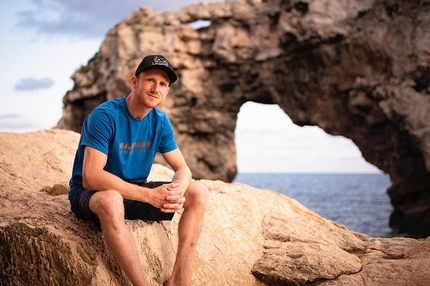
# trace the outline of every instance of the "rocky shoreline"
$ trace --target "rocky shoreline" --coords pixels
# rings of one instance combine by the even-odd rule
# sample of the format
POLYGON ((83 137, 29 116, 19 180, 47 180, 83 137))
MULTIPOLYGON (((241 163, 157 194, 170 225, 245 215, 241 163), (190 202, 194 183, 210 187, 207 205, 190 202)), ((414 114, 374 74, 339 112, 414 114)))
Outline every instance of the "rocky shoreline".
MULTIPOLYGON (((344 226, 321 217, 292 199, 272 191, 257 189, 244 184, 228 183, 217 180, 201 180, 209 189, 211 194, 205 226, 195 254, 193 266, 193 285, 219 286, 224 285, 367 285, 430 285, 430 239, 392 238, 376 238, 348 230, 344 226)), ((0 132, 0 285, 129 285, 125 278, 104 247, 102 235, 88 223, 77 220, 71 212, 67 196, 68 188, 67 184, 79 136, 77 132, 55 129, 21 134, 0 132)), ((138 244, 143 266, 147 272, 151 285, 161 285, 171 271, 176 245, 176 226, 180 212, 171 223, 149 223, 141 221, 127 221, 138 244)), ((156 163, 151 173, 152 180, 169 179, 172 171, 156 163)))

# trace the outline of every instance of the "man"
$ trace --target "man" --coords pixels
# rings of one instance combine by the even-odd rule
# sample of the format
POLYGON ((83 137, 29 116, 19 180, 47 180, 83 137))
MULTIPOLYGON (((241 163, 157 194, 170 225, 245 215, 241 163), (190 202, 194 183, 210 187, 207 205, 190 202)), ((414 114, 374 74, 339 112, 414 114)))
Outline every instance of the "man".
POLYGON ((203 226, 203 221, 208 199, 208 189, 198 182, 191 182, 191 173, 174 139, 172 126, 165 113, 155 108, 165 99, 171 84, 177 80, 177 76, 168 60, 161 55, 152 55, 144 58, 131 78, 132 90, 130 94, 121 98, 108 101, 97 107, 86 119, 83 125, 81 136, 74 163, 72 177, 70 181, 71 190, 69 195, 72 211, 80 218, 92 221, 101 228, 108 249, 133 285, 148 285, 140 263, 136 244, 130 231, 125 224, 125 219, 159 220, 171 220, 175 212, 183 208, 178 230, 179 242, 177 255, 172 274, 165 285, 191 285, 191 267, 193 254, 203 226), (175 172, 171 182, 146 182, 155 156, 158 151, 175 172))

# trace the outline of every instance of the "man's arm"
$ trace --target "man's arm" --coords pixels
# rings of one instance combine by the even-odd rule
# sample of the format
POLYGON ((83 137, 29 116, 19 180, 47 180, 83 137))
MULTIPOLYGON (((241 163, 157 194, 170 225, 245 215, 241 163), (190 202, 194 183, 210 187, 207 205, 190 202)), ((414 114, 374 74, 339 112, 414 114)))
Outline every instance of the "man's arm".
MULTIPOLYGON (((83 184, 84 188, 95 191, 116 190, 126 199, 134 200, 148 203, 160 209, 165 212, 174 212, 181 208, 184 201, 183 194, 190 184, 187 181, 187 171, 180 167, 180 160, 174 159, 178 156, 168 156, 171 162, 179 171, 178 175, 175 174, 174 179, 181 183, 179 184, 165 184, 155 189, 150 189, 126 182, 117 176, 104 170, 107 160, 107 155, 102 152, 88 146, 85 147, 83 167, 83 184), (178 180, 175 177, 182 178, 178 180), (181 191, 182 187, 185 190, 181 191)), ((189 178, 191 178, 191 173, 187 167, 189 173, 189 178)))
POLYGON ((83 184, 84 188, 95 191, 114 190, 118 191, 124 198, 146 202, 144 191, 138 186, 127 182, 115 175, 104 170, 107 160, 107 155, 102 152, 89 146, 85 147, 82 174, 83 172, 83 184))
POLYGON ((162 154, 163 158, 169 165, 173 170, 175 172, 172 181, 172 182, 178 185, 175 189, 181 191, 183 196, 185 192, 188 188, 191 183, 192 175, 190 170, 186 163, 181 151, 178 148, 174 150, 167 153, 162 154))

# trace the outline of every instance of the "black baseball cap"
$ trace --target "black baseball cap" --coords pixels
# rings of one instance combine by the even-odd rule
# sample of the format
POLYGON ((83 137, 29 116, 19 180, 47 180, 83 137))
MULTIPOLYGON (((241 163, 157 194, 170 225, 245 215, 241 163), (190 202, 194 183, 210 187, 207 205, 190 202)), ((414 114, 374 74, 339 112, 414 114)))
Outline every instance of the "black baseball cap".
POLYGON ((135 76, 136 76, 141 72, 148 69, 153 68, 158 68, 164 71, 168 74, 170 80, 170 84, 171 84, 177 80, 177 76, 171 64, 170 63, 164 56, 160 55, 150 55, 143 58, 143 59, 137 68, 135 72, 135 76))

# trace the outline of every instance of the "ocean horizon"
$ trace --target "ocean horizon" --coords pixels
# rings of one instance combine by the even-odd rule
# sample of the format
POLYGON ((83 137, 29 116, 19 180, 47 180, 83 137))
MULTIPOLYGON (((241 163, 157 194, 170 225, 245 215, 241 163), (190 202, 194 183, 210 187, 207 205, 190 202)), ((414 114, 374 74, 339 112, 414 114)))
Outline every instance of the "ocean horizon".
POLYGON ((242 183, 261 189, 268 189, 288 196, 325 218, 344 225, 350 230, 366 234, 373 237, 383 237, 388 238, 395 237, 389 225, 389 218, 393 209, 386 191, 391 184, 389 174, 367 173, 264 173, 242 172, 237 174, 233 182, 242 183))

